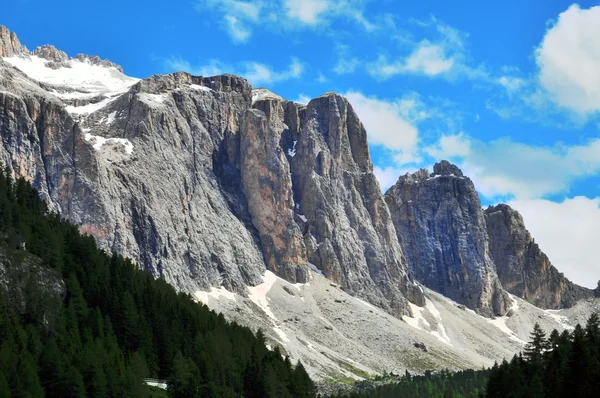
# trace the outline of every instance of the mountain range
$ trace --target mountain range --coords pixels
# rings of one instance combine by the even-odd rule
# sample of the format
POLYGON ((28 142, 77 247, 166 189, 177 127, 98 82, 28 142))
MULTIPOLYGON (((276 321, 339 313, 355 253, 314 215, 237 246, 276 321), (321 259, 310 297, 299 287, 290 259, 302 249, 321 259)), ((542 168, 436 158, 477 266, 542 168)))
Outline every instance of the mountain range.
POLYGON ((538 247, 517 211, 504 204, 483 209, 473 182, 457 166, 442 160, 429 170, 403 175, 384 195, 374 174, 368 146, 368 134, 348 99, 328 92, 304 105, 284 99, 264 88, 253 88, 244 78, 231 75, 200 77, 181 72, 139 79, 127 76, 117 63, 82 54, 72 57, 48 44, 29 51, 8 28, 0 26, 0 160, 14 176, 28 179, 52 209, 94 238, 102 249, 127 256, 141 267, 231 319, 265 331, 271 342, 301 361, 316 379, 336 380, 394 369, 464 368, 484 366, 518 351, 535 321, 548 328, 566 328, 598 307, 594 291, 571 283, 538 247))

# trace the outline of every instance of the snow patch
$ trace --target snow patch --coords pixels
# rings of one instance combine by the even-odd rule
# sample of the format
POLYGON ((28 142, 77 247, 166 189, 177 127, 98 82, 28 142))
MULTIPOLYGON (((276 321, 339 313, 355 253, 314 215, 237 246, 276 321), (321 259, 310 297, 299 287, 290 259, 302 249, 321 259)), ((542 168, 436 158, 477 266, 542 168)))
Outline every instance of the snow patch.
POLYGON ((119 97, 114 95, 114 97, 110 97, 96 103, 92 103, 82 106, 72 106, 70 105, 65 107, 65 110, 69 113, 73 115, 79 115, 90 114, 98 110, 103 108, 113 101, 119 97))
POLYGON ((104 145, 119 144, 123 146, 127 155, 132 155, 134 147, 132 143, 128 139, 124 138, 107 138, 93 135, 87 132, 84 137, 85 141, 90 142, 95 150, 100 151, 104 145))
POLYGON ((115 120, 116 114, 118 112, 114 111, 107 115, 106 120, 105 119, 106 124, 110 124, 115 120))
MULTIPOLYGON (((497 317, 493 319, 484 318, 487 322, 495 326, 503 332, 508 335, 511 340, 515 341, 524 345, 527 343, 521 339, 508 327, 506 323, 509 318, 506 315, 501 317, 497 317)), ((513 296, 509 294, 510 300, 511 298, 512 304, 510 309, 515 313, 518 309, 518 302, 513 296)))
POLYGON ((162 106, 167 96, 168 95, 162 94, 139 93, 138 92, 138 96, 139 100, 150 106, 154 108, 162 106))
POLYGON ((210 297, 214 298, 214 299, 218 300, 222 297, 228 300, 236 302, 235 292, 233 293, 222 287, 217 288, 211 287, 210 292, 202 291, 198 291, 194 292, 194 297, 199 301, 206 305, 207 305, 210 297))
POLYGON ((35 80, 49 84, 63 86, 71 88, 77 91, 85 91, 88 93, 81 93, 77 94, 73 93, 55 94, 62 98, 74 98, 83 97, 87 95, 111 92, 123 92, 140 80, 125 75, 115 68, 92 64, 87 60, 82 61, 75 59, 71 59, 65 62, 71 67, 62 67, 57 69, 53 69, 46 66, 49 60, 33 55, 28 56, 18 56, 3 58, 4 61, 19 69, 29 77, 35 80))
POLYGON ((421 330, 425 330, 421 326, 422 323, 426 327, 431 327, 428 321, 423 317, 422 313, 425 309, 409 302, 409 305, 414 317, 402 316, 402 318, 406 323, 415 328, 421 330))
POLYGON ((288 149, 288 154, 290 157, 294 157, 296 153, 296 150, 297 140, 294 140, 293 143, 293 147, 290 149, 288 149))
POLYGON ((193 84, 192 83, 189 87, 192 89, 200 91, 209 92, 213 91, 211 88, 204 86, 193 84))
POLYGON ((434 305, 432 301, 425 297, 426 307, 420 307, 409 302, 410 307, 413 313, 413 317, 403 316, 402 319, 411 326, 417 329, 426 331, 435 337, 440 341, 448 345, 452 346, 451 341, 442 322, 442 318, 440 313, 434 305), (431 324, 427 321, 423 315, 424 311, 428 311, 435 319, 437 323, 436 326, 436 330, 426 330, 432 328, 431 324))
POLYGON ((307 222, 307 219, 304 215, 300 214, 298 216, 303 222, 307 222))
POLYGON ((544 312, 552 318, 558 323, 565 329, 570 330, 574 330, 574 327, 570 325, 567 317, 557 314, 562 310, 545 310, 544 312))
POLYGON ((263 283, 253 287, 248 287, 249 293, 249 299, 259 307, 270 318, 273 323, 273 330, 280 338, 283 342, 290 342, 290 341, 285 332, 277 325, 278 320, 270 308, 267 296, 268 293, 274 284, 279 278, 272 272, 267 270, 263 277, 263 283))
POLYGON ((274 93, 267 89, 263 88, 257 88, 252 90, 252 104, 253 104, 258 101, 263 100, 269 99, 274 100, 284 100, 282 97, 274 93))
POLYGON ((432 301, 425 297, 427 311, 428 310, 432 314, 438 323, 437 326, 440 335, 435 331, 431 331, 430 333, 435 335, 439 340, 448 344, 452 345, 449 337, 442 322, 442 318, 440 313, 434 305, 432 301))

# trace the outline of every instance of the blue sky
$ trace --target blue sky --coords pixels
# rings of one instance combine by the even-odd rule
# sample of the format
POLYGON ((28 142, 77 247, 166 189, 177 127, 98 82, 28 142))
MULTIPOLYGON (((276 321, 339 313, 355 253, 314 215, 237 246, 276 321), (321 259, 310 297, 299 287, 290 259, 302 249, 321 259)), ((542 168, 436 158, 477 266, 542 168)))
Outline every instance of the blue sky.
POLYGON ((383 189, 393 184, 401 173, 431 166, 442 157, 454 161, 474 180, 484 205, 507 201, 522 211, 529 229, 561 270, 579 282, 593 287, 600 274, 590 235, 597 236, 600 217, 598 188, 600 181, 600 2, 544 0, 488 2, 460 1, 276 0, 116 1, 95 2, 20 0, 0 0, 8 4, 1 8, 0 22, 18 34, 21 41, 30 48, 48 42, 72 55, 82 52, 107 58, 122 65, 127 75, 138 77, 181 70, 203 75, 234 73, 246 77, 256 86, 266 87, 288 99, 303 102, 330 90, 347 95, 367 128, 375 170, 383 189))

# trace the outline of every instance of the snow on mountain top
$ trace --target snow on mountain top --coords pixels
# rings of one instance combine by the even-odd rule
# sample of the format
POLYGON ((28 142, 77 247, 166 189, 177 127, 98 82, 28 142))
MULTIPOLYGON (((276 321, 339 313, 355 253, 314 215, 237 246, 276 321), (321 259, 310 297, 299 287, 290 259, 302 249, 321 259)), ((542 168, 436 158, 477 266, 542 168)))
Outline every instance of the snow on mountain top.
MULTIPOLYGON (((64 62, 71 67, 61 67, 54 69, 47 66, 48 60, 34 55, 22 57, 16 56, 3 58, 4 61, 19 69, 31 78, 37 81, 74 90, 81 93, 83 97, 87 93, 92 96, 104 93, 110 93, 123 92, 139 81, 139 79, 127 76, 114 67, 109 67, 98 65, 94 65, 87 60, 71 59, 64 62)), ((64 93, 54 92, 54 94, 62 98, 73 98, 78 96, 73 93, 64 93)))
POLYGON ((252 102, 253 104, 258 101, 267 99, 276 100, 283 100, 285 99, 267 89, 263 88, 257 88, 252 90, 252 102))

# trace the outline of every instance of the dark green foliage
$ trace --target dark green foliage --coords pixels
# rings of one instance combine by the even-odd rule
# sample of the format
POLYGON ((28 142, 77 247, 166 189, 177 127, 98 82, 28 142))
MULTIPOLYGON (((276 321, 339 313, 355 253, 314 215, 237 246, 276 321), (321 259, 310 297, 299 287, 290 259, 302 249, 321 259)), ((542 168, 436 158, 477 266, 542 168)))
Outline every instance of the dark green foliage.
POLYGON ((379 398, 394 398, 398 397, 423 398, 478 398, 483 395, 489 370, 482 370, 478 371, 470 370, 456 372, 444 371, 433 373, 428 371, 423 375, 411 375, 408 371, 402 376, 397 376, 392 374, 383 376, 386 383, 375 387, 372 381, 358 382, 356 386, 357 392, 341 396, 349 398, 364 398, 368 397, 379 398))
POLYGON ((505 361, 499 365, 495 365, 491 370, 487 387, 487 396, 492 398, 501 397, 521 397, 526 398, 553 397, 600 397, 600 319, 597 314, 593 314, 588 321, 585 329, 578 324, 571 333, 566 331, 560 334, 555 329, 547 340, 541 328, 536 324, 531 335, 531 341, 525 348, 525 356, 516 356, 509 362, 505 361))
MULTIPOLYGON (((93 237, 81 235, 77 228, 49 211, 29 184, 23 180, 12 182, 7 171, 0 172, 0 249, 7 258, 33 255, 42 260, 43 266, 61 274, 66 286, 64 301, 34 280, 26 288, 25 306, 17 304, 0 285, 0 397, 15 396, 40 397, 136 397, 165 396, 166 392, 148 388, 143 383, 143 378, 149 377, 168 380, 170 395, 176 397, 251 397, 258 391, 266 397, 315 397, 315 388, 302 365, 292 366, 279 352, 266 349, 263 334, 256 336, 249 329, 226 321, 223 317, 194 302, 189 295, 178 293, 163 280, 154 280, 151 275, 138 269, 128 260, 116 255, 109 256, 97 248, 93 237)), ((2 264, 8 269, 12 265, 9 261, 2 264)))

